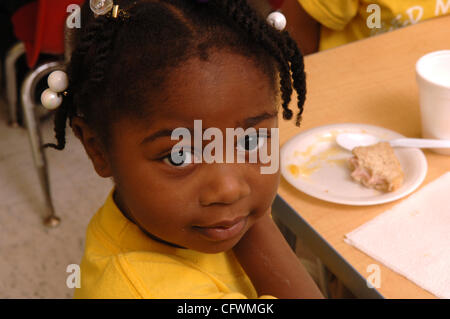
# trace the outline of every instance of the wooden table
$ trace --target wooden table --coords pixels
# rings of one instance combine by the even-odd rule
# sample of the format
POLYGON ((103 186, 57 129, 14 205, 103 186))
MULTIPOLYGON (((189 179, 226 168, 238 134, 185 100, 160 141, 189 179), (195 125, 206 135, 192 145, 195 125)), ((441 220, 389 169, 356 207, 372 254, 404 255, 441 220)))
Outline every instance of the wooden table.
MULTIPOLYGON (((314 127, 337 123, 362 123, 380 126, 396 131, 408 137, 420 137, 421 131, 418 89, 415 78, 415 63, 420 57, 429 52, 437 50, 450 49, 450 16, 425 21, 419 24, 315 54, 305 57, 308 93, 303 120, 301 128, 296 127, 293 121, 286 122, 280 118, 280 146, 298 133, 314 127)), ((274 211, 279 218, 310 247, 330 270, 338 276, 350 290, 359 297, 372 298, 382 297, 389 298, 435 298, 432 294, 343 241, 345 235, 395 205, 398 201, 381 205, 362 207, 355 207, 330 203, 311 197, 297 190, 282 178, 277 199, 274 204, 274 211), (366 267, 371 264, 378 264, 381 269, 381 288, 376 290, 367 288, 366 279, 370 275, 366 267)), ((425 151, 429 166, 427 176, 421 187, 450 170, 450 157, 425 151)), ((296 110, 295 104, 291 103, 291 109, 296 110)))

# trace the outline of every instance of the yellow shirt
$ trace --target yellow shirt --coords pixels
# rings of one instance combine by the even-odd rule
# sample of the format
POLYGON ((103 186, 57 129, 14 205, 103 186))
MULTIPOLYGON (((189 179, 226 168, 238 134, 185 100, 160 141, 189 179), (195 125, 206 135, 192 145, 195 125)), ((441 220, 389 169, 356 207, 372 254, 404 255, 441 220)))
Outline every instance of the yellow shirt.
MULTIPOLYGON (((251 282, 231 251, 214 254, 206 254, 187 249, 180 249, 169 246, 151 239, 147 236, 134 224, 124 217, 114 202, 111 191, 104 205, 91 220, 87 230, 85 251, 81 264, 81 287, 75 290, 74 298, 168 298, 172 299, 201 298, 257 298, 256 292, 251 282)), ((275 298, 270 296, 263 296, 260 298, 275 298)))
POLYGON ((443 15, 450 14, 450 0, 298 0, 305 10, 309 14, 322 25, 321 32, 321 38, 319 46, 319 50, 329 49, 350 42, 420 22, 426 19, 443 15), (375 19, 378 12, 380 20, 375 19))

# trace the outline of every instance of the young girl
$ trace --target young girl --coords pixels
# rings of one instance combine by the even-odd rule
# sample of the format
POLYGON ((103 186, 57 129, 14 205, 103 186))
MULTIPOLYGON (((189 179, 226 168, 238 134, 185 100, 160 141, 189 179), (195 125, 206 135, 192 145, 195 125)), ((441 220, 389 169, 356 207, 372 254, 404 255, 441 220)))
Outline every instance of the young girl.
MULTIPOLYGON (((112 177, 115 185, 104 205, 91 220, 87 232, 84 256, 81 265, 81 287, 74 292, 77 298, 321 298, 320 292, 284 239, 270 216, 271 205, 276 195, 280 170, 273 174, 260 174, 261 163, 194 163, 195 151, 172 150, 176 142, 170 138, 175 127, 192 128, 195 120, 202 120, 203 128, 219 128, 224 134, 227 128, 247 127, 272 129, 277 127, 278 93, 280 88, 284 119, 290 119, 293 115, 288 105, 294 87, 298 93, 299 121, 305 96, 305 80, 302 57, 295 43, 286 32, 277 30, 256 14, 244 0, 191 0, 137 1, 115 1, 113 11, 93 13, 87 3, 82 10, 82 27, 76 36, 77 44, 68 67, 68 88, 58 109, 55 120, 56 144, 47 145, 62 150, 65 144, 65 126, 68 118, 73 130, 82 143, 100 177, 112 177), (174 161, 174 152, 181 156, 181 161, 174 161)), ((259 143, 277 143, 269 136, 255 136, 256 143, 251 144, 252 136, 236 142, 249 153, 260 147, 259 143)))

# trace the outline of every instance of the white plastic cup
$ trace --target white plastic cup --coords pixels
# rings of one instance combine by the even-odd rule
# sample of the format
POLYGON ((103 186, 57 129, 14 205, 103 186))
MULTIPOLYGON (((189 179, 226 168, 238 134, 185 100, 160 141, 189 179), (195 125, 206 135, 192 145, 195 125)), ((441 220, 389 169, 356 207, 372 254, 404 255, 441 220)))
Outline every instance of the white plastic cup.
MULTIPOLYGON (((429 53, 421 57, 416 64, 416 77, 419 89, 420 104, 422 128, 422 134, 423 138, 442 139, 450 140, 450 50, 443 50, 429 53)), ((440 154, 450 155, 450 149, 431 149, 440 154)))

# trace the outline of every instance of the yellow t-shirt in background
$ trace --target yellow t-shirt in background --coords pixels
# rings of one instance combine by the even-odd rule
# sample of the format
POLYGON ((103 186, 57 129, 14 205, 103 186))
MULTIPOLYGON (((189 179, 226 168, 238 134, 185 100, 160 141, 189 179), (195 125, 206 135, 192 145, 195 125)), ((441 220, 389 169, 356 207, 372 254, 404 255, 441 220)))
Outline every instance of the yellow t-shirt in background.
MULTIPOLYGON (((250 280, 231 251, 214 254, 206 254, 187 249, 180 249, 169 246, 151 239, 147 236, 134 224, 124 217, 114 202, 111 191, 104 205, 91 220, 88 227, 86 236, 85 251, 81 264, 81 287, 75 290, 74 298, 149 298, 172 299, 203 298, 258 298, 257 294, 250 280)), ((275 298, 270 296, 263 296, 260 298, 275 298)))
POLYGON ((319 50, 323 50, 331 48, 357 40, 417 23, 424 20, 435 17, 450 14, 450 0, 298 0, 308 14, 310 15, 322 25, 319 50), (380 14, 380 28, 373 28, 373 24, 369 27, 367 21, 374 22, 372 18, 376 11, 372 8, 374 4, 378 6, 380 14))

